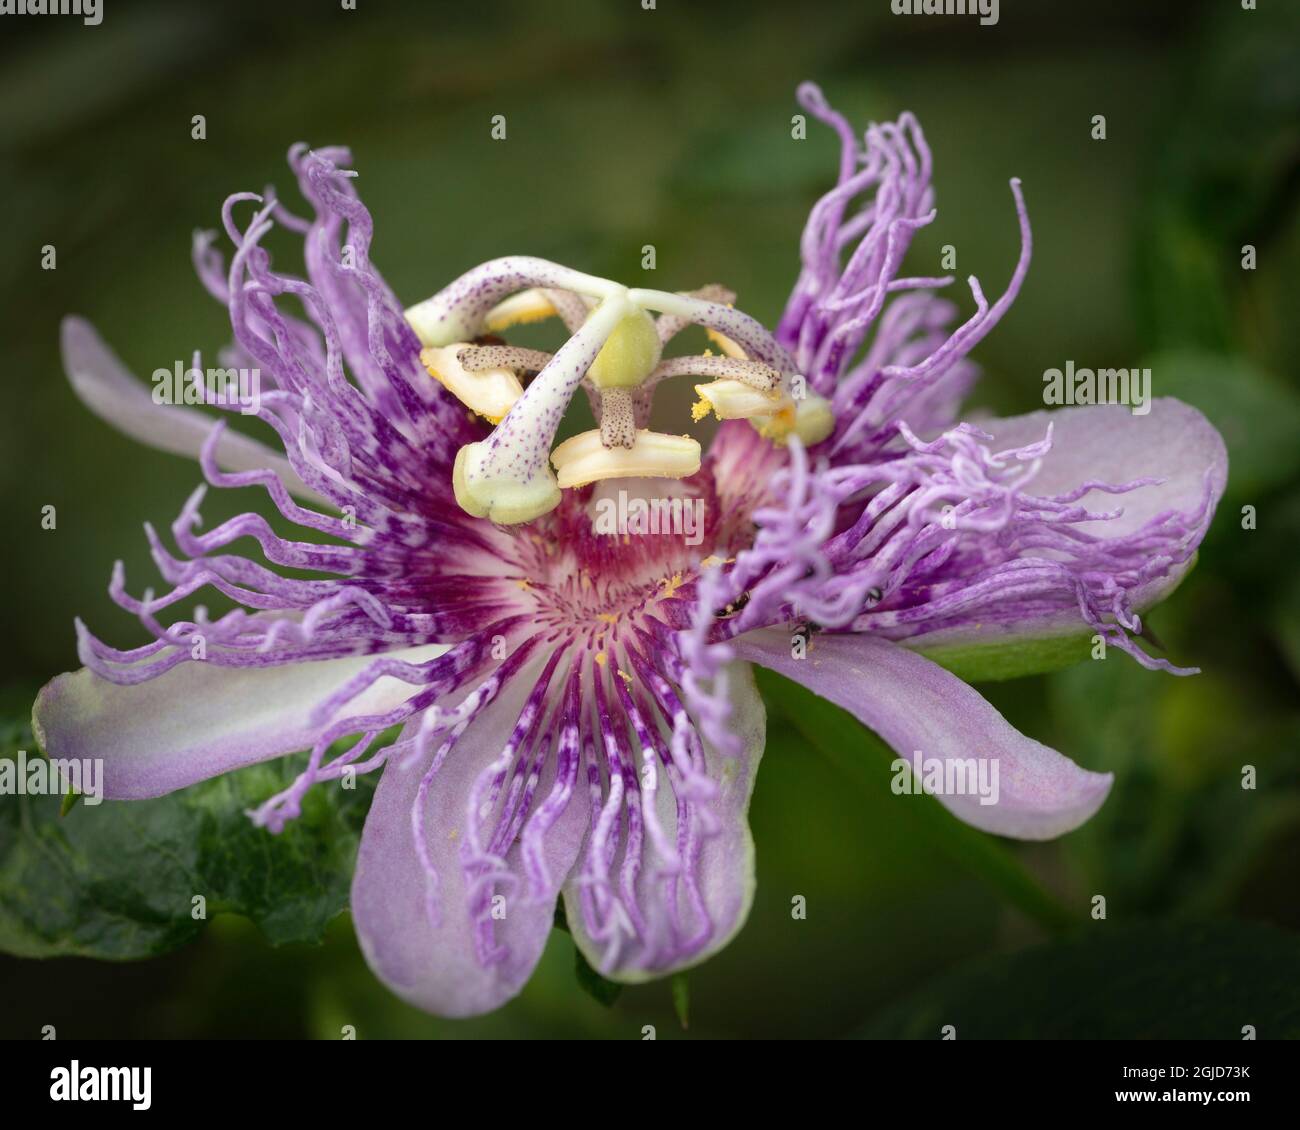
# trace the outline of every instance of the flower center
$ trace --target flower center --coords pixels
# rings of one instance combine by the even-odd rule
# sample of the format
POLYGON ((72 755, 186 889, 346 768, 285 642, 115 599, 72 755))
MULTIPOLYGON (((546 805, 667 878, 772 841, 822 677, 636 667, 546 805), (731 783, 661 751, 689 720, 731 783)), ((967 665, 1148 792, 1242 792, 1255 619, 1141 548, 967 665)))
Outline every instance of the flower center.
POLYGON ((781 443, 793 434, 810 446, 830 436, 834 423, 828 401, 808 391, 787 353, 758 322, 733 307, 730 293, 717 286, 683 294, 629 288, 539 259, 509 258, 485 263, 405 314, 424 346, 420 359, 430 373, 469 408, 495 425, 488 438, 462 447, 455 462, 453 484, 457 501, 466 512, 505 525, 529 522, 557 508, 562 491, 620 478, 683 479, 699 471, 702 449, 694 437, 653 432, 647 429, 655 387, 663 379, 686 374, 713 378, 697 387, 696 420, 711 411, 722 419, 747 419, 768 439, 781 443), (481 336, 553 316, 562 318, 571 336, 555 355, 517 348, 481 336), (706 327, 723 354, 662 359, 664 344, 691 322, 706 327), (588 393, 599 427, 552 447, 561 419, 580 384, 588 393), (532 374, 526 389, 520 379, 532 374))

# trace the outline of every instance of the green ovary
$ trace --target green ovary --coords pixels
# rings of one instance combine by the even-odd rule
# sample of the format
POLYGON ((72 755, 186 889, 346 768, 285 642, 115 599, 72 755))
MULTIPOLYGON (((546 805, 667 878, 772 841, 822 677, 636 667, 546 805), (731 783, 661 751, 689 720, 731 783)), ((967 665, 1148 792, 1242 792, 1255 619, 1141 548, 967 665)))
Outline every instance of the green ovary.
POLYGON ((625 316, 618 324, 601 349, 590 368, 588 375, 595 385, 601 388, 634 388, 640 385, 660 361, 661 345, 653 318, 644 310, 636 309, 625 316))

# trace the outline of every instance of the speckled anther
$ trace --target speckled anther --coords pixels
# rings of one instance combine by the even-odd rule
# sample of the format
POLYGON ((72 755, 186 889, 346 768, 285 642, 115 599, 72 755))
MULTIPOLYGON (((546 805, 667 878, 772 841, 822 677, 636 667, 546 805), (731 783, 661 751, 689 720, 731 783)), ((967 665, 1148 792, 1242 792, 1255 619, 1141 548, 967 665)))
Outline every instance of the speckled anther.
POLYGON ((636 432, 634 442, 630 447, 605 447, 599 430, 592 430, 573 437, 558 446, 550 456, 557 470, 559 486, 566 489, 605 479, 646 477, 659 478, 686 478, 700 469, 701 447, 691 436, 663 434, 642 429, 636 432))
POLYGON ((564 324, 570 335, 582 325, 595 301, 583 295, 568 290, 547 289, 544 293, 552 305, 556 315, 564 324))

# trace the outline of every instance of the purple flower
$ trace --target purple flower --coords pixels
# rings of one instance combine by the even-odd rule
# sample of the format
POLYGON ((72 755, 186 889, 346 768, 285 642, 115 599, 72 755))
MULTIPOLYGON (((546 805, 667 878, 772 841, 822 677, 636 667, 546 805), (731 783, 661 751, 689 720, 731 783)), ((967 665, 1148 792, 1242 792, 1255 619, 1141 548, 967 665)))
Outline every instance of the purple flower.
POLYGON ((1011 303, 1029 267, 1030 230, 1018 182, 1012 181, 1023 251, 1007 290, 991 304, 971 278, 976 313, 953 329, 956 307, 938 294, 952 279, 897 277, 913 232, 933 219, 929 149, 910 114, 857 135, 811 85, 799 98, 843 142, 838 182, 814 207, 801 243, 802 271, 775 334, 738 309, 720 285, 683 295, 629 288, 541 260, 515 256, 478 266, 428 300, 405 310, 370 262, 371 217, 355 193, 346 150, 293 148, 289 159, 313 215, 300 219, 276 199, 233 195, 222 214, 234 251, 227 265, 203 233, 193 253, 202 284, 229 309, 234 337, 221 365, 261 373, 260 401, 248 410, 277 433, 284 454, 228 430, 191 406, 156 404, 82 321, 67 320, 62 342, 70 380, 90 408, 143 442, 198 457, 208 485, 266 489, 282 517, 323 537, 293 541, 251 512, 202 532, 199 487, 171 527, 178 557, 151 526, 146 532, 168 591, 131 596, 119 562, 109 592, 150 630, 153 643, 118 651, 76 625, 83 670, 53 679, 35 704, 37 734, 50 757, 102 757, 107 797, 152 797, 261 760, 310 748, 307 770, 251 815, 272 832, 294 817, 312 784, 383 769, 360 847, 351 899, 357 932, 374 972, 408 1002, 455 1017, 491 1010, 518 992, 539 958, 561 895, 575 941, 595 967, 618 981, 655 978, 706 959, 742 927, 754 894, 754 851, 745 816, 764 741, 764 713, 748 665, 767 665, 848 709, 903 755, 984 763, 999 769, 999 797, 941 796, 956 816, 991 833, 1041 840, 1075 829, 1101 806, 1112 782, 1017 732, 971 688, 931 659, 1072 636, 1098 636, 1148 666, 1171 668, 1139 648, 1140 612, 1177 586, 1206 530, 1226 478, 1221 438, 1194 408, 1159 399, 1144 416, 1116 404, 959 424, 954 414, 977 374, 967 357, 1011 303), (692 437, 648 430, 654 386, 679 375, 703 378, 696 412, 724 418, 705 458, 692 437), (558 316, 571 335, 555 355, 519 348, 498 335, 513 324, 558 316), (303 237, 307 280, 276 272, 261 242, 275 222, 303 237), (164 624, 169 607, 209 587, 236 602, 236 612, 164 624), (599 427, 554 447, 558 425, 579 386, 590 399, 599 427), (665 346, 689 323, 706 327, 720 353, 664 357, 665 346), (257 542, 261 561, 234 552, 243 538, 257 542))

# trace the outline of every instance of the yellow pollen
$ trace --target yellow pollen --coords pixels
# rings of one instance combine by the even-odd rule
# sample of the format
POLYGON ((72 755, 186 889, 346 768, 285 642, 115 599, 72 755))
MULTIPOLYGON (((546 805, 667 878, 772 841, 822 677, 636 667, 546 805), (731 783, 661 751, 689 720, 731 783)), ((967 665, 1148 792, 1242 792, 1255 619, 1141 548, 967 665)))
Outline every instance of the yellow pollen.
POLYGON ((605 651, 599 651, 594 658, 596 663, 604 668, 607 662, 607 657, 605 651))
POLYGON ((777 443, 782 442, 795 427, 796 419, 796 413, 793 404, 788 404, 769 416, 752 418, 751 423, 763 437, 777 443))
POLYGON ((665 578, 661 579, 660 583, 664 588, 663 597, 672 597, 684 582, 681 573, 676 573, 670 578, 665 578))
MULTIPOLYGON (((711 382, 695 385, 695 391, 707 406, 701 414, 706 414, 711 408, 720 419, 751 419, 755 417, 770 417, 787 408, 791 409, 791 418, 793 422, 793 402, 782 390, 762 391, 733 378, 720 378, 711 382)), ((701 411, 698 404, 692 413, 701 411)))
POLYGON ((811 446, 827 438, 834 431, 835 421, 829 401, 814 393, 808 393, 803 399, 786 403, 781 410, 767 418, 751 417, 749 422, 762 436, 776 443, 782 443, 793 430, 805 446, 811 446))
POLYGON ((597 613, 597 619, 609 624, 616 624, 619 618, 617 614, 609 613, 597 613))
POLYGON ((485 321, 485 329, 491 333, 496 333, 515 325, 530 324, 545 320, 557 314, 550 300, 540 290, 531 289, 523 291, 508 298, 488 312, 485 321))

